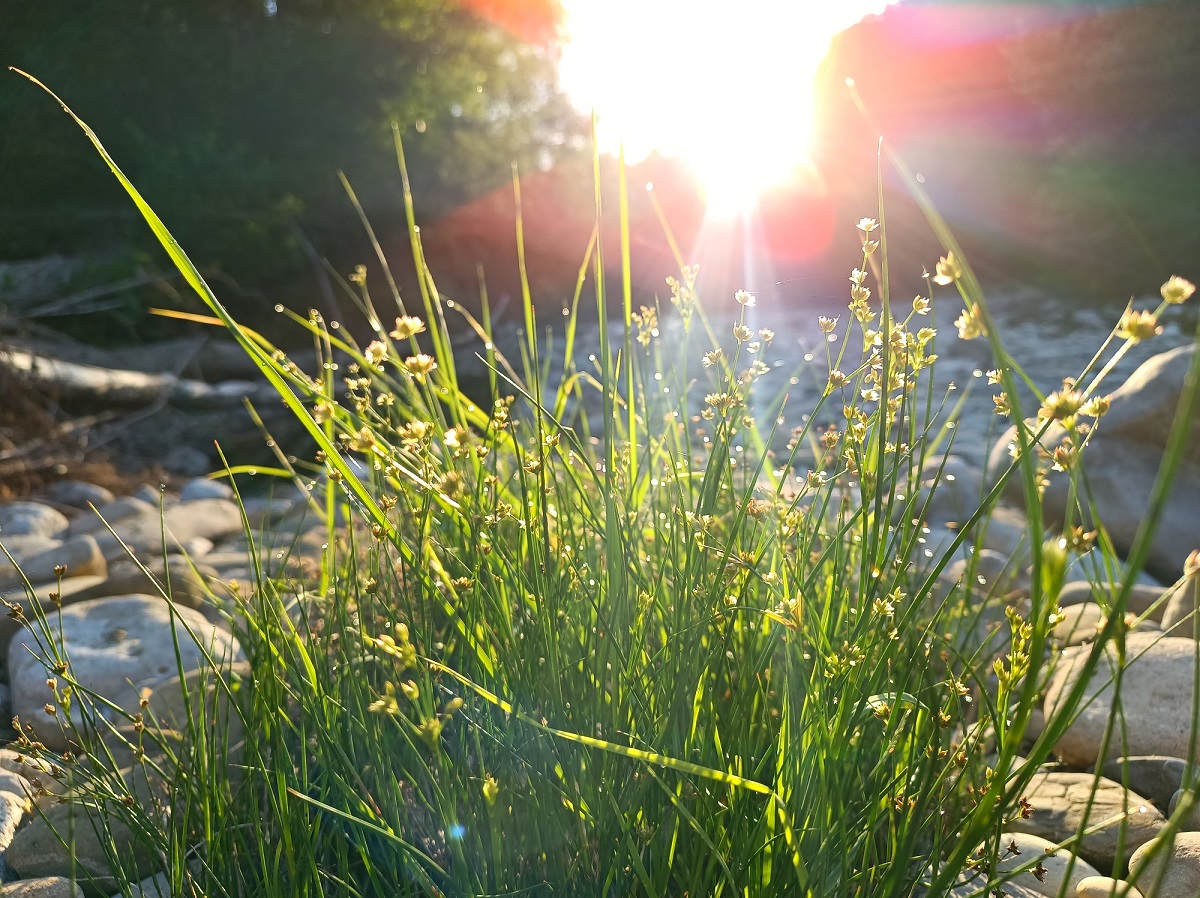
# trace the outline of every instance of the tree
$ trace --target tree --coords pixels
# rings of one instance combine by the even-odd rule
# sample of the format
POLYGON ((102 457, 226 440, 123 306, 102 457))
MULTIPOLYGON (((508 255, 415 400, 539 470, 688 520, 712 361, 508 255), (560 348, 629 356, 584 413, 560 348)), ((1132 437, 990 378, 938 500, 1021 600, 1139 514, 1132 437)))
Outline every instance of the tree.
MULTIPOLYGON (((531 169, 580 144, 581 123, 555 86, 553 52, 547 44, 526 43, 448 0, 48 0, 7 9, 0 39, 0 62, 27 70, 45 82, 94 127, 111 152, 199 262, 219 263, 242 279, 260 283, 296 260, 287 254, 290 221, 300 219, 322 249, 358 232, 335 173, 343 169, 379 224, 397 221, 401 208, 390 122, 401 124, 417 199, 430 217, 507 180, 512 162, 531 169)), ((74 250, 95 240, 140 240, 141 228, 124 199, 54 102, 15 75, 0 79, 0 244, 6 257, 74 250)))

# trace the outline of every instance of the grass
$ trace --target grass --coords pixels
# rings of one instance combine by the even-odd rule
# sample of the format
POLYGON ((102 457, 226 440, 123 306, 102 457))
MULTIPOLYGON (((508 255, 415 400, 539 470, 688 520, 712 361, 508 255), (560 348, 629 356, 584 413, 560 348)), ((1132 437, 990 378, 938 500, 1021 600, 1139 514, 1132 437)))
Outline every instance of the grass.
MULTIPOLYGON (((1063 418, 1080 442, 1074 396, 1045 397, 1046 417, 1018 427, 1021 452, 944 554, 926 558, 923 525, 936 492, 919 489, 944 433, 944 402, 929 386, 937 337, 925 332, 923 303, 896 305, 889 294, 884 200, 861 228, 864 255, 855 261, 848 324, 820 323, 840 337, 820 404, 795 416, 763 355, 773 335, 706 318, 683 260, 668 303, 635 309, 627 276, 616 299, 606 294, 606 254, 617 252, 628 272, 628 248, 592 243, 579 276, 593 279, 598 309, 572 302, 561 371, 534 341, 513 361, 493 350, 486 297, 480 322, 440 293, 423 260, 405 176, 414 257, 422 274, 420 305, 410 310, 392 284, 380 301, 359 275, 350 293, 377 334, 365 347, 315 313, 296 322, 312 334, 322 374, 310 379, 258 335, 237 325, 91 131, 80 123, 188 281, 256 362, 322 449, 309 469, 279 471, 328 485, 311 495, 329 543, 318 577, 304 585, 267 576, 229 610, 252 674, 201 685, 170 740, 154 719, 124 717, 105 743, 144 749, 171 781, 168 817, 129 801, 115 755, 78 766, 81 785, 109 829, 120 819, 162 860, 174 895, 247 896, 349 895, 854 896, 943 895, 963 870, 980 869, 980 895, 996 883, 1005 822, 1022 815, 1022 791, 1078 708, 1083 684, 1034 741, 1024 737, 1054 659, 1048 647, 1072 531, 1027 534, 1033 579, 1027 604, 984 603, 963 585, 938 591, 938 577, 979 531, 1010 478, 1023 483, 1031 521, 1040 520, 1038 431, 1063 418), (493 402, 479 407, 459 386, 445 319, 463 314, 486 338, 493 402), (574 334, 586 315, 598 315, 599 353, 578 359, 574 334), (658 326, 670 317, 682 321, 682 344, 665 347, 658 326)), ((990 341, 1001 387, 1014 398, 1020 373, 1002 347, 976 279, 915 180, 910 181, 947 249, 936 279, 959 290, 966 310, 958 328, 990 341)), ((1102 639, 1123 638, 1123 606, 1153 527, 1134 549, 1102 639)), ((93 697, 66 673, 87 729, 104 729, 93 697)), ((1184 444, 1177 432, 1153 503, 1160 507, 1184 444)), ((130 883, 144 875, 112 841, 108 846, 130 883)), ((1106 370, 1100 357, 1079 382, 1092 394, 1106 370)), ((525 289, 526 334, 538 334, 535 307, 525 289)), ((1101 556, 1116 571, 1122 564, 1100 535, 1101 556)))

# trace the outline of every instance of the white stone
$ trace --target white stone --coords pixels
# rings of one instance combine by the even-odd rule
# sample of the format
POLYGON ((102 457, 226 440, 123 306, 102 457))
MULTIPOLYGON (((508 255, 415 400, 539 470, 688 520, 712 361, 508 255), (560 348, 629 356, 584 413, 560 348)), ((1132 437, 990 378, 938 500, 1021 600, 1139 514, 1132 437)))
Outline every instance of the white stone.
POLYGON ((1152 859, 1147 860, 1155 843, 1148 843, 1142 846, 1134 853, 1130 863, 1130 880, 1146 894, 1152 895, 1156 898, 1196 898, 1200 893, 1200 832, 1180 832, 1175 835, 1173 845, 1158 851, 1152 859), (1160 882, 1158 891, 1152 890, 1156 881, 1160 882), (1158 877, 1166 867, 1161 882, 1158 877))
POLYGON ((189 480, 181 489, 179 498, 182 503, 202 499, 220 499, 233 500, 235 491, 225 481, 213 480, 206 477, 197 477, 189 480))
POLYGON ((28 535, 56 538, 61 536, 66 532, 69 522, 63 514, 50 506, 35 502, 19 501, 0 505, 0 539, 11 536, 28 535))
MULTIPOLYGON (((1187 758, 1193 702, 1193 672, 1195 645, 1192 640, 1134 631, 1126 639, 1127 666, 1123 674, 1121 707, 1124 718, 1126 746, 1122 749, 1122 738, 1109 739, 1107 759, 1116 757, 1124 751, 1131 755, 1159 755, 1187 758)), ((1113 705, 1113 675, 1117 666, 1115 650, 1108 645, 1086 686, 1079 715, 1059 740, 1055 750, 1067 764, 1084 767, 1094 764, 1113 705)), ((1066 650, 1047 688, 1044 707, 1048 719, 1053 719, 1075 683, 1080 679, 1090 646, 1066 650)))
MULTIPOLYGON (((94 691, 132 714, 138 712, 142 689, 152 687, 178 674, 180 667, 186 672, 206 664, 201 648, 188 632, 188 627, 218 662, 240 657, 240 650, 232 636, 191 609, 170 606, 157 596, 133 595, 98 599, 71 605, 61 611, 61 633, 55 643, 68 654, 74 676, 83 687, 94 691), (176 659, 176 638, 180 655, 176 659)), ((47 713, 43 707, 54 699, 46 685, 48 671, 39 658, 21 647, 27 644, 36 653, 36 642, 18 633, 10 647, 8 662, 14 712, 24 723, 33 726, 36 737, 54 750, 66 750, 71 734, 63 719, 68 713, 60 708, 54 716, 47 713)), ((104 716, 116 720, 115 712, 103 709, 104 716)))

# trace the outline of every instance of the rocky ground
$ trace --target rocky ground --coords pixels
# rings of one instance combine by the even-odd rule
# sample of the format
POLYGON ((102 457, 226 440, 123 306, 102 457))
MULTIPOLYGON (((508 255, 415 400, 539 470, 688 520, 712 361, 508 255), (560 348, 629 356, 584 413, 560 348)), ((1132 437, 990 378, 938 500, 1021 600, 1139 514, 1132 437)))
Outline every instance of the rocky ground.
MULTIPOLYGON (((67 478, 47 468, 22 498, 0 504, 0 540, 12 560, 0 558, 0 595, 14 613, 0 622, 0 719, 20 718, 26 736, 57 752, 74 748, 69 712, 56 709, 42 646, 25 620, 34 615, 31 595, 62 606, 62 634, 79 680, 133 714, 146 702, 166 720, 179 708, 181 679, 173 645, 178 639, 185 681, 204 667, 202 646, 237 669, 240 650, 228 627, 229 595, 254 583, 242 516, 225 484, 198 475, 216 467, 216 458, 162 423, 193 418, 204 402, 214 402, 199 423, 211 434, 228 434, 233 398, 259 389, 231 355, 221 376, 217 351, 196 347, 189 362, 178 345, 172 375, 108 379, 106 390, 143 390, 131 409, 151 396, 157 409, 143 418, 147 444, 164 464, 142 481, 126 472, 103 483, 67 478), (170 613, 164 595, 168 580, 177 611, 170 613)), ((1057 762, 1038 774, 1026 794, 1033 812, 1003 836, 1015 849, 1006 862, 1016 866, 1041 851, 1044 869, 1019 875, 1001 893, 1032 898, 1062 894, 1090 898, 1105 897, 1154 844, 1195 773, 1188 752, 1195 701, 1193 615, 1199 579, 1188 554, 1200 546, 1200 443, 1191 442, 1147 564, 1129 609, 1144 616, 1131 636, 1122 696, 1125 730, 1100 753, 1113 698, 1106 664, 1087 688, 1094 699, 1056 745, 1057 762), (1078 832, 1086 818, 1089 831, 1074 854, 1051 849, 1078 832)), ((1115 375, 1113 405, 1090 450, 1089 474, 1100 516, 1121 553, 1134 542, 1192 350, 1183 346, 1183 330, 1176 324, 1159 344, 1141 346, 1115 375)), ((3 852, 1 895, 77 895, 69 876, 85 871, 94 879, 87 890, 99 896, 119 889, 88 825, 76 827, 73 854, 52 833, 80 809, 59 799, 61 772, 12 748, 0 749, 0 848, 3 852)), ((1006 436, 997 432, 989 392, 975 373, 989 366, 981 345, 948 341, 938 377, 978 385, 964 409, 951 458, 928 465, 926 486, 936 485, 925 552, 931 557, 950 540, 988 482, 988 447, 993 472, 1006 456, 1006 436)), ((1015 493, 998 509, 979 539, 975 583, 967 583, 967 557, 947 569, 940 588, 972 592, 979 602, 1019 602, 1029 580, 1025 514, 1015 493)), ((1036 367, 1037 380, 1047 389, 1084 364, 1103 338, 1107 321, 1085 308, 1051 324, 1028 317, 1028 301, 1008 305, 1006 333, 1036 367)), ((317 566, 325 533, 310 526, 303 494, 289 487, 282 496, 246 498, 247 523, 256 532, 268 527, 275 543, 257 547, 263 563, 300 580, 317 566)), ((1086 559, 1072 566, 1061 600, 1065 616, 1054 632, 1062 659, 1043 697, 1045 714, 1052 714, 1080 671, 1078 661, 1103 620, 1107 593, 1095 594, 1085 578, 1086 559)), ((80 390, 70 401, 99 403, 95 378, 155 367, 82 351, 50 368, 31 360, 25 371, 80 390)), ((1200 815, 1186 816, 1172 847, 1153 862, 1167 868, 1159 898, 1192 898, 1200 892, 1200 815)), ((780 368, 824 364, 812 339, 816 309, 755 322, 779 331, 780 368)), ((1050 515, 1061 515, 1065 499, 1054 485, 1047 495, 1050 515)), ((140 794, 161 802, 168 793, 147 783, 140 794)), ((28 346, 7 352, 10 369, 18 351, 36 356, 28 346)), ((158 894, 149 880, 133 893, 158 894)), ((954 894, 971 895, 975 886, 964 882, 954 894)))

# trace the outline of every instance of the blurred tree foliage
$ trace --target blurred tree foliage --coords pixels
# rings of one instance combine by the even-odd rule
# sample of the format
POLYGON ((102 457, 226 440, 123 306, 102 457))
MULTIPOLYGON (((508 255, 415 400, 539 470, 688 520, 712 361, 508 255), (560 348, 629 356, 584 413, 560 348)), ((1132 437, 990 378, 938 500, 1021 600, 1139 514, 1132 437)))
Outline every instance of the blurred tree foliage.
MULTIPOLYGON (((552 50, 521 41, 449 0, 44 0, 6 5, 0 37, 0 63, 21 68, 41 79, 95 129, 117 160, 200 263, 215 264, 248 283, 264 283, 298 260, 292 221, 300 221, 322 251, 361 236, 335 173, 344 170, 378 227, 399 222, 402 210, 390 122, 400 123, 415 191, 427 218, 507 181, 514 161, 529 171, 583 144, 581 121, 556 89, 552 50)), ((75 251, 100 239, 120 245, 143 240, 144 227, 76 129, 53 101, 19 77, 5 71, 0 91, 0 258, 75 251)))

